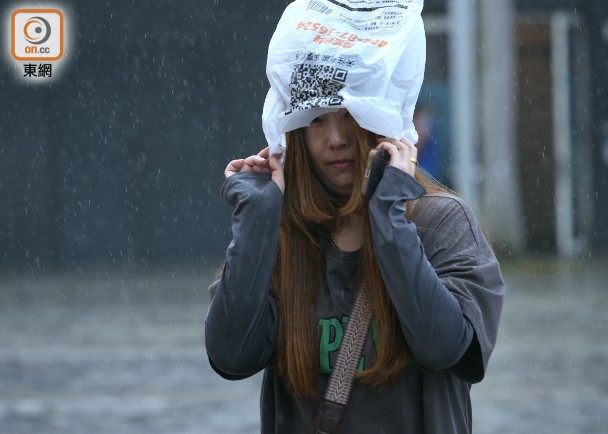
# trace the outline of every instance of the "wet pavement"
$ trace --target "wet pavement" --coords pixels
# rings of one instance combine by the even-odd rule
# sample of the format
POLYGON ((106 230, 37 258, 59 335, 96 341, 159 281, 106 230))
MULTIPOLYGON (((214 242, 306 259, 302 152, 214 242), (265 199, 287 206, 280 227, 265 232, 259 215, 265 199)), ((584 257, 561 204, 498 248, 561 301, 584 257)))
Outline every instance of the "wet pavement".
MULTIPOLYGON (((254 433, 259 431, 258 403, 260 376, 238 382, 228 382, 215 375, 208 365, 203 346, 203 321, 207 303, 206 288, 214 271, 208 266, 174 266, 79 270, 68 272, 25 273, 5 272, 0 275, 0 434, 77 433, 145 434, 162 433, 215 434, 254 433)), ((608 266, 608 258, 583 261, 532 261, 502 264, 509 289, 498 344, 484 382, 473 387, 474 432, 479 434, 518 433, 608 433, 608 289, 603 276, 608 266)))

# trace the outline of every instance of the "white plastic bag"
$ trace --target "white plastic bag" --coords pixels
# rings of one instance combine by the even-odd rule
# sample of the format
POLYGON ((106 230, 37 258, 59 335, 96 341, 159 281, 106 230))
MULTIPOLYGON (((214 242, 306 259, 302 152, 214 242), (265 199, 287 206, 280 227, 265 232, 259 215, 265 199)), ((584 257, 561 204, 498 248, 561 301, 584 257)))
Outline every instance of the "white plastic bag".
POLYGON ((419 140, 412 121, 415 105, 423 79, 426 56, 425 35, 421 15, 424 0, 295 0, 285 10, 270 41, 266 71, 271 87, 267 95, 263 110, 263 129, 272 154, 283 152, 285 144, 284 133, 310 124, 313 119, 325 113, 346 108, 361 127, 390 138, 405 138, 415 144, 419 140))

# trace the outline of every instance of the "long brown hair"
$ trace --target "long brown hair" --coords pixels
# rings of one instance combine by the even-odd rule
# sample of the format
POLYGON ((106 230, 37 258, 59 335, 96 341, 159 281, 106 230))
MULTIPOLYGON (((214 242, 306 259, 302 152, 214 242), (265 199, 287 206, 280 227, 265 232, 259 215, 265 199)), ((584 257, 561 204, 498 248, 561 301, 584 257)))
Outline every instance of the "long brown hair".
MULTIPOLYGON (((359 282, 364 275, 378 328, 378 351, 376 360, 372 367, 359 374, 369 385, 388 386, 394 382, 405 366, 408 356, 408 350, 394 307, 386 289, 374 256, 368 214, 365 210, 369 201, 362 197, 360 188, 369 150, 376 146, 375 135, 358 127, 357 135, 353 193, 348 200, 333 196, 323 185, 312 169, 311 157, 306 146, 303 129, 287 133, 287 150, 284 168, 285 178, 284 204, 276 265, 273 274, 273 285, 278 300, 280 322, 276 363, 279 374, 297 395, 317 396, 314 384, 319 371, 316 319, 317 294, 321 277, 319 272, 323 267, 325 241, 346 215, 360 212, 364 217, 363 243, 360 251, 358 272, 359 282)), ((416 177, 428 191, 440 191, 445 189, 417 169, 416 177)))

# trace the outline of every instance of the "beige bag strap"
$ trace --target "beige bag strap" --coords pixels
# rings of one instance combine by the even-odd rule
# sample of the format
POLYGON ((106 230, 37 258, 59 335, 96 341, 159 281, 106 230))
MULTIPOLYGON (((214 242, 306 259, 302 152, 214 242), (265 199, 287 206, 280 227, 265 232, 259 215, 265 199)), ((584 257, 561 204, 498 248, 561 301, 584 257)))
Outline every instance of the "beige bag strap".
POLYGON ((339 349, 336 365, 332 370, 324 399, 321 402, 315 423, 315 434, 326 434, 337 433, 343 420, 354 379, 373 314, 365 282, 359 288, 351 314, 349 318, 344 336, 339 349))

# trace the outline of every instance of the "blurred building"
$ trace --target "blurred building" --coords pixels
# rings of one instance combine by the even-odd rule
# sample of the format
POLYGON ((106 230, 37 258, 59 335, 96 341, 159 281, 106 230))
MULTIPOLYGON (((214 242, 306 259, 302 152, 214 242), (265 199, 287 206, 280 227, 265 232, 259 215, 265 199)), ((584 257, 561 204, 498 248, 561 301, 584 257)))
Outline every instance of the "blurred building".
POLYGON ((452 0, 448 1, 426 0, 425 18, 428 40, 427 75, 420 101, 436 115, 435 128, 440 146, 437 157, 444 171, 440 177, 476 205, 497 248, 513 252, 557 253, 562 256, 577 256, 606 249, 608 245, 608 109, 606 101, 608 81, 608 3, 603 0, 452 0))
MULTIPOLYGON (((218 199, 224 166, 232 158, 250 154, 262 147, 261 110, 267 87, 264 68, 268 41, 287 1, 249 2, 164 2, 141 0, 134 15, 131 2, 62 1, 74 21, 69 65, 51 86, 25 86, 14 79, 14 71, 6 50, 0 51, 0 265, 35 266, 69 265, 85 261, 124 262, 221 256, 230 237, 229 208, 218 199)), ((496 248, 501 251, 578 256, 608 250, 608 3, 604 0, 426 0, 423 14, 428 38, 427 72, 420 99, 433 173, 473 203, 496 248)), ((10 15, 10 5, 0 6, 3 19, 10 15)))

